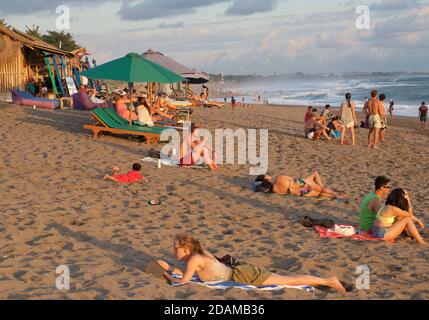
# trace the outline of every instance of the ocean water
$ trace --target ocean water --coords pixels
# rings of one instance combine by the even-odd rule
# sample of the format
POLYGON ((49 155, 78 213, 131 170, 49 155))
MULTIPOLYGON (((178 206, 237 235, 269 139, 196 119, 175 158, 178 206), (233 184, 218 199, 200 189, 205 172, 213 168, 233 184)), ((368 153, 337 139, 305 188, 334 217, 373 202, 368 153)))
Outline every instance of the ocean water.
POLYGON ((379 94, 383 93, 387 96, 386 107, 388 107, 390 98, 395 102, 394 109, 394 114, 414 117, 418 117, 418 109, 422 101, 428 103, 429 97, 429 75, 403 74, 404 75, 368 76, 341 76, 309 77, 305 78, 301 77, 289 77, 280 81, 274 81, 252 82, 237 84, 232 84, 230 88, 237 96, 237 102, 241 102, 243 96, 246 103, 254 103, 259 95, 263 101, 267 98, 270 104, 280 104, 313 106, 320 107, 329 104, 334 107, 338 107, 344 99, 344 95, 349 91, 352 95, 352 100, 356 102, 358 111, 361 110, 366 97, 370 97, 370 90, 377 89, 379 94))

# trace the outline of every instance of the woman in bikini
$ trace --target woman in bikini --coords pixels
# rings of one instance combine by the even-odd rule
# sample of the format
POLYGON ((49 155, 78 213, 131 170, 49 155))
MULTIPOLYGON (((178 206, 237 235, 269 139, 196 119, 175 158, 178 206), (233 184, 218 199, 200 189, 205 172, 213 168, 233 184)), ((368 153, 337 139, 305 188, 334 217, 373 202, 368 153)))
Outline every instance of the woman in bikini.
POLYGON ((384 206, 381 207, 378 212, 376 221, 371 231, 375 237, 384 239, 386 241, 392 241, 402 234, 405 231, 408 235, 416 240, 420 244, 426 244, 420 235, 416 226, 416 223, 422 230, 425 226, 423 222, 414 216, 411 201, 408 192, 399 188, 392 191, 388 197, 384 206))
POLYGON ((196 272, 199 279, 204 282, 218 282, 229 281, 257 286, 279 285, 298 286, 304 285, 317 286, 324 286, 329 287, 341 292, 345 292, 345 289, 337 277, 322 278, 308 275, 298 276, 285 276, 273 273, 268 271, 264 268, 244 263, 237 266, 231 267, 224 264, 217 260, 209 251, 205 250, 201 243, 190 235, 177 235, 174 241, 174 251, 177 260, 186 262, 186 267, 184 272, 171 266, 165 261, 159 260, 158 263, 166 272, 164 275, 167 280, 173 283, 188 283, 196 272), (183 278, 177 279, 170 274, 180 275, 183 278))
POLYGON ((313 172, 312 174, 304 178, 296 179, 286 176, 280 176, 275 179, 267 175, 261 175, 256 178, 255 183, 260 185, 256 187, 256 191, 267 192, 271 192, 275 194, 282 195, 292 194, 292 195, 300 197, 322 197, 336 199, 342 199, 345 197, 342 193, 329 189, 324 185, 318 172, 313 172))
POLYGON ((208 165, 211 170, 215 170, 219 167, 216 163, 216 155, 214 151, 208 146, 207 141, 207 137, 200 139, 200 127, 194 124, 191 127, 191 134, 185 135, 184 140, 181 146, 180 151, 180 166, 189 166, 196 165, 201 158, 203 159, 204 163, 208 165))

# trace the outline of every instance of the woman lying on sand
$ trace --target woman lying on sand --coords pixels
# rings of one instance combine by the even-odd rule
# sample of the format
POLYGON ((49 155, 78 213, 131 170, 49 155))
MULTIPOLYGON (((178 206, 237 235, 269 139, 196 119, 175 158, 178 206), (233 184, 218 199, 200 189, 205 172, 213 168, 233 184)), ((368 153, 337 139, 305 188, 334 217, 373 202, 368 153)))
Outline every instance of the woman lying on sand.
POLYGON ((418 224, 422 230, 425 226, 423 222, 414 216, 411 201, 408 192, 399 188, 392 191, 388 197, 384 206, 381 207, 377 214, 377 219, 372 229, 373 235, 386 241, 392 241, 402 234, 405 231, 409 236, 414 238, 419 244, 426 244, 420 235, 415 224, 418 224))
POLYGON ((272 193, 280 195, 286 195, 290 194, 295 196, 304 197, 322 197, 336 199, 344 199, 344 195, 340 192, 334 191, 326 187, 323 183, 318 172, 313 172, 312 174, 304 178, 296 179, 286 176, 280 176, 275 179, 267 175, 261 175, 257 177, 255 181, 256 187, 256 191, 259 192, 272 193))
POLYGON ((201 140, 199 135, 200 131, 200 127, 194 124, 191 127, 191 132, 184 141, 181 146, 180 153, 180 166, 189 166, 196 165, 201 158, 203 159, 204 163, 208 165, 211 170, 215 170, 219 167, 216 163, 216 155, 214 151, 207 145, 207 137, 201 140))
POLYGON ((301 286, 299 285, 322 286, 329 287, 345 293, 345 289, 340 282, 337 277, 321 278, 313 276, 284 276, 269 272, 263 268, 247 264, 241 264, 238 266, 230 267, 220 262, 209 252, 203 248, 202 244, 191 236, 187 235, 179 235, 175 237, 174 246, 175 255, 177 260, 186 262, 186 268, 184 272, 171 266, 165 262, 159 259, 158 264, 167 271, 173 274, 182 275, 182 279, 177 279, 166 272, 164 276, 169 281, 175 283, 185 283, 190 281, 196 272, 200 280, 204 282, 225 281, 230 281, 257 286, 278 285, 301 286))
POLYGON ((119 183, 131 183, 136 182, 142 180, 146 183, 148 183, 148 181, 141 175, 139 171, 140 171, 142 166, 138 163, 134 163, 132 166, 132 170, 126 174, 116 174, 121 170, 117 167, 112 168, 112 174, 110 175, 105 175, 103 179, 108 180, 119 183))

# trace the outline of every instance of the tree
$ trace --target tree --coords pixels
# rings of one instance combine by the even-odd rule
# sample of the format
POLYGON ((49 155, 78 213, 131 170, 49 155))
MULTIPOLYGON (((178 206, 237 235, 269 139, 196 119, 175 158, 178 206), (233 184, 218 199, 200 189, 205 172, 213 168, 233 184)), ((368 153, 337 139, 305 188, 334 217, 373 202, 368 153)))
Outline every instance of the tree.
POLYGON ((72 51, 77 49, 81 47, 76 43, 71 33, 66 33, 63 31, 60 32, 56 31, 47 31, 45 35, 39 32, 39 26, 32 25, 32 29, 26 26, 26 33, 31 36, 38 38, 52 45, 65 51, 72 51))
POLYGON ((72 51, 77 49, 81 47, 76 43, 76 42, 73 37, 74 36, 70 33, 66 33, 63 31, 59 32, 55 31, 47 31, 47 33, 42 36, 42 40, 63 50, 68 51, 72 51))
POLYGON ((0 18, 0 26, 10 27, 7 25, 7 23, 3 17, 1 20, 0 18))
POLYGON ((42 39, 42 35, 39 31, 39 28, 41 27, 33 25, 31 30, 27 25, 26 28, 26 33, 27 35, 41 39, 42 39))

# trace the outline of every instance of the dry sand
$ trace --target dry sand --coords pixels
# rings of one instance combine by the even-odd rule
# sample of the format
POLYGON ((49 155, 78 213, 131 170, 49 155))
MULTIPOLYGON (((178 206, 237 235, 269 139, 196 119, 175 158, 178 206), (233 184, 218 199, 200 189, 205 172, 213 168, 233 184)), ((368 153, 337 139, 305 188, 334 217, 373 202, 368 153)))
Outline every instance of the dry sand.
POLYGON ((284 174, 299 177, 318 169, 328 186, 349 191, 352 201, 348 204, 322 200, 269 196, 252 193, 248 166, 227 166, 216 172, 199 169, 164 167, 157 169, 155 164, 144 164, 143 171, 150 181, 149 185, 117 185, 100 179, 115 164, 125 171, 150 148, 145 144, 118 137, 103 136, 97 141, 81 126, 90 121, 90 113, 75 111, 45 111, 0 104, 0 299, 7 299, 314 299, 429 299, 429 249, 421 247, 411 240, 403 239, 394 244, 348 240, 321 239, 314 230, 302 227, 298 222, 305 215, 331 218, 339 222, 357 223, 360 199, 373 188, 375 175, 384 174, 392 178, 392 185, 409 189, 418 216, 429 222, 429 200, 427 194, 429 175, 427 169, 429 136, 417 130, 417 119, 396 118, 387 132, 387 144, 378 151, 366 148, 366 129, 358 129, 358 147, 340 146, 338 142, 308 141, 302 137, 305 108, 265 106, 243 108, 234 113, 228 109, 198 109, 193 119, 207 128, 270 128, 269 171, 272 175, 284 174), (159 257, 173 263, 172 237, 178 232, 189 232, 201 238, 216 255, 231 254, 240 260, 258 264, 284 274, 338 275, 344 281, 354 284, 356 266, 368 265, 371 271, 370 290, 355 290, 344 295, 323 288, 311 293, 295 290, 284 290, 277 292, 244 291, 237 289, 222 291, 191 285, 175 288, 144 273, 146 263, 159 257), (57 265, 68 265, 71 271, 71 289, 63 292, 55 288, 57 265), (144 202, 154 198, 163 198, 163 205, 152 207, 144 202))

